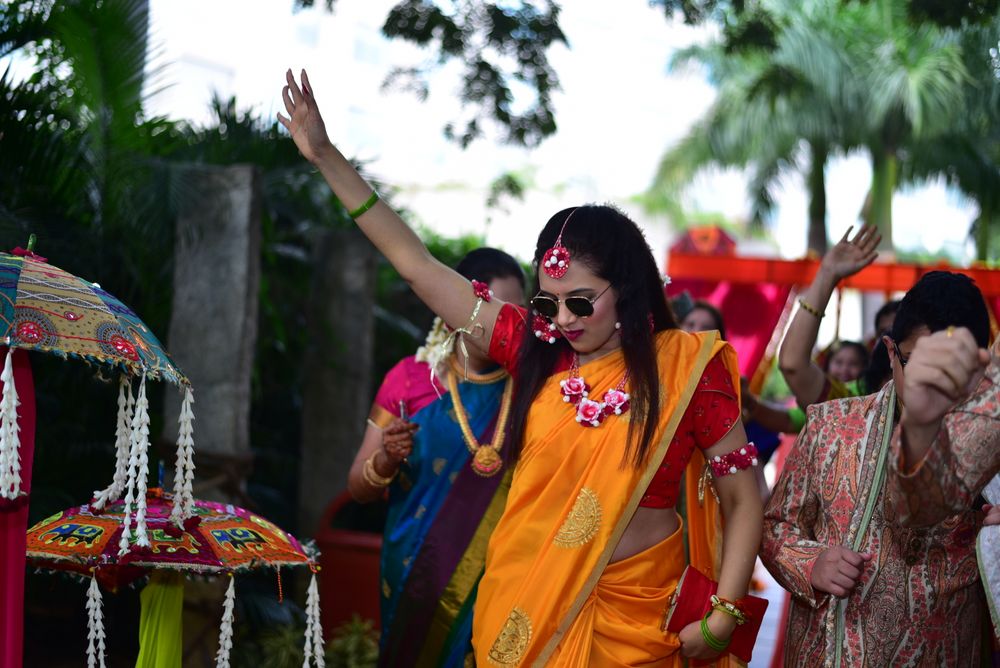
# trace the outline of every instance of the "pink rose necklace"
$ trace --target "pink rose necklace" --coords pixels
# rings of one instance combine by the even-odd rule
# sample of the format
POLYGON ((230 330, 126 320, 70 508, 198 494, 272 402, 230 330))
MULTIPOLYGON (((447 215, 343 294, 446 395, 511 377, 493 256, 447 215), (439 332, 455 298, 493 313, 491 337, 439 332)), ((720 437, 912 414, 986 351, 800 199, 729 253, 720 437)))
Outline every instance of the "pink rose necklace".
POLYGON ((629 402, 630 396, 624 389, 629 376, 627 371, 615 388, 607 390, 604 394, 602 401, 595 401, 590 398, 590 387, 579 373, 579 356, 574 352, 568 379, 560 381, 561 391, 564 402, 574 404, 576 412, 575 420, 583 426, 592 427, 599 427, 609 415, 622 415, 628 411, 630 406, 629 402))

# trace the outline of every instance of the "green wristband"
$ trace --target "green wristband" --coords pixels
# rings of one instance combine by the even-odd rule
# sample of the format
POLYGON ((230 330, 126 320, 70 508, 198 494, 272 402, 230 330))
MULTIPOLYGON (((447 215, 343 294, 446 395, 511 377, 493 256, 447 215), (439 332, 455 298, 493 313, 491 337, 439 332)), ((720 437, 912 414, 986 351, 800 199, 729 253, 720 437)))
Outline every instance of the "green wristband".
POLYGON ((348 212, 348 215, 354 220, 372 208, 376 204, 379 199, 378 193, 374 189, 368 199, 358 207, 348 212))
POLYGON ((700 628, 703 639, 709 648, 716 652, 724 652, 729 644, 729 639, 722 641, 714 636, 707 624, 707 620, 713 610, 709 610, 701 620, 700 628))

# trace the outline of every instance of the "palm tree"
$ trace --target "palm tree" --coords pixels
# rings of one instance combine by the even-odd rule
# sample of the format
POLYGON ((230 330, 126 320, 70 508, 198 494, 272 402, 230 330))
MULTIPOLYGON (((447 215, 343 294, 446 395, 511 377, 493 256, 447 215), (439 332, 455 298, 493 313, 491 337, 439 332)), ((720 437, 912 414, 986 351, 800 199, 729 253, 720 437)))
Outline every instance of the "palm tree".
POLYGON ((960 102, 969 74, 963 62, 960 33, 931 24, 915 25, 908 21, 906 4, 900 0, 874 0, 869 3, 844 3, 836 7, 831 36, 843 45, 849 68, 845 80, 837 84, 838 89, 847 89, 852 105, 857 104, 855 119, 872 162, 872 182, 864 218, 882 230, 884 248, 892 248, 892 197, 900 182, 900 162, 923 143, 938 140, 958 124, 964 113, 960 102))
POLYGON ((869 3, 845 3, 838 0, 774 1, 762 3, 777 28, 774 49, 727 55, 721 45, 683 54, 707 64, 720 90, 717 102, 687 138, 665 156, 653 187, 674 189, 706 164, 748 166, 753 170, 752 183, 759 211, 766 210, 768 186, 784 171, 806 165, 810 202, 810 249, 825 248, 825 193, 823 170, 829 155, 864 147, 871 155, 873 178, 864 218, 882 229, 884 247, 891 247, 891 197, 900 182, 900 160, 924 142, 933 142, 954 126, 963 110, 957 102, 968 79, 958 32, 933 26, 907 24, 904 0, 874 0, 869 3))
POLYGON ((922 142, 912 150, 903 166, 902 177, 910 182, 941 177, 978 203, 979 214, 972 227, 978 261, 985 262, 995 257, 999 249, 991 243, 1000 225, 1000 64, 997 37, 1000 32, 1000 17, 995 17, 991 24, 964 29, 960 37, 964 63, 969 75, 957 104, 964 110, 957 122, 932 141, 922 142))
POLYGON ((797 45, 803 34, 820 34, 818 23, 824 18, 811 4, 769 5, 776 36, 772 45, 732 52, 721 40, 706 47, 694 47, 679 53, 673 60, 674 67, 694 62, 706 67, 713 82, 718 86, 718 98, 704 118, 693 127, 687 136, 664 156, 650 191, 650 201, 676 217, 678 210, 677 195, 699 170, 709 166, 750 168, 750 191, 753 224, 760 225, 773 208, 772 190, 780 176, 789 171, 804 171, 809 195, 808 220, 808 249, 821 255, 827 248, 825 168, 831 154, 855 146, 858 140, 849 136, 840 117, 839 96, 827 86, 817 84, 813 77, 815 69, 832 78, 846 67, 833 44, 814 44, 816 51, 803 63, 797 45))

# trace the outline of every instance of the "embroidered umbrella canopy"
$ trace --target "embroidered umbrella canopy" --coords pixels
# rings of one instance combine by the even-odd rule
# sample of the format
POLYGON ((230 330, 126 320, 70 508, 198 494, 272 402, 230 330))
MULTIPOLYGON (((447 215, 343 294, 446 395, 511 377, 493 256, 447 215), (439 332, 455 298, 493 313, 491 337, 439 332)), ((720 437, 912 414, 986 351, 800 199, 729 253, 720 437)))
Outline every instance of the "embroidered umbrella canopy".
POLYGON ((15 251, 15 254, 0 253, 0 335, 8 346, 81 358, 122 368, 132 375, 163 379, 176 384, 186 384, 187 380, 168 355, 157 338, 135 313, 98 284, 85 280, 47 263, 45 259, 29 251, 15 251))
MULTIPOLYGON (((27 555, 31 564, 44 569, 74 571, 92 578, 88 598, 91 666, 103 666, 103 631, 98 583, 111 591, 153 571, 155 575, 143 593, 143 617, 140 629, 140 654, 174 653, 179 667, 181 586, 178 579, 163 578, 164 571, 207 574, 230 574, 264 567, 307 566, 314 572, 308 593, 307 607, 306 654, 322 666, 322 636, 319 620, 318 590, 315 579, 316 561, 293 536, 259 515, 229 504, 194 500, 192 516, 177 527, 174 496, 154 487, 146 493, 146 517, 149 545, 135 545, 127 552, 121 550, 125 501, 115 501, 102 510, 88 504, 64 510, 36 524, 27 531, 27 555), (159 608, 154 622, 148 608, 159 608), (174 599, 172 604, 162 602, 165 597, 174 599)), ((228 654, 231 647, 235 587, 231 579, 227 592, 217 665, 228 666, 228 654)))
MULTIPOLYGON (((122 550, 135 543, 147 545, 144 523, 149 418, 145 387, 146 378, 167 380, 184 390, 174 485, 185 498, 190 500, 193 476, 192 401, 190 383, 171 360, 154 334, 129 308, 97 284, 65 272, 31 251, 33 235, 28 250, 16 249, 12 254, 0 253, 0 346, 7 348, 0 377, 0 593, 0 666, 20 666, 23 640, 24 545, 34 445, 35 411, 33 383, 27 351, 53 353, 65 358, 76 358, 120 371, 122 386, 119 408, 116 470, 112 484, 97 494, 99 504, 124 496, 128 502, 122 550), (132 387, 132 378, 137 380, 138 390, 132 387)), ((179 526, 189 515, 191 502, 181 502, 174 518, 179 526)))
MULTIPOLYGON (((132 310, 97 284, 80 278, 52 265, 31 250, 33 238, 27 250, 17 249, 11 254, 0 252, 0 342, 7 347, 6 361, 0 379, 4 384, 0 405, 0 499, 10 501, 24 495, 21 485, 22 458, 31 458, 33 452, 21 452, 17 408, 20 403, 13 371, 12 357, 16 349, 39 351, 78 358, 121 370, 122 388, 119 404, 116 475, 111 485, 97 495, 98 506, 116 499, 125 491, 127 499, 137 500, 135 536, 130 533, 131 512, 124 515, 126 542, 134 539, 145 546, 142 501, 145 495, 149 419, 145 388, 146 378, 162 379, 184 387, 185 395, 178 448, 176 485, 186 498, 190 493, 183 483, 193 476, 191 425, 192 420, 190 383, 171 360, 157 338, 132 310), (140 378, 137 395, 133 396, 129 377, 140 378)), ((179 522, 190 515, 191 501, 183 500, 174 519, 179 522)))

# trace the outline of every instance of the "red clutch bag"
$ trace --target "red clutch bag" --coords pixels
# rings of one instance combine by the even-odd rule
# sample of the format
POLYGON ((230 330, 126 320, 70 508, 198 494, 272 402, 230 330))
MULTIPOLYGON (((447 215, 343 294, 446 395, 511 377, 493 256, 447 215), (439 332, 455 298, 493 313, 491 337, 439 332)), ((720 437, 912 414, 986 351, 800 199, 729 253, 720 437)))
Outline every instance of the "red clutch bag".
MULTIPOLYGON (((664 625, 665 630, 676 633, 692 622, 699 622, 711 608, 710 597, 716 593, 718 584, 693 567, 687 566, 682 575, 665 614, 664 625)), ((766 599, 750 595, 735 601, 747 618, 746 622, 735 627, 727 651, 746 663, 750 662, 754 645, 768 604, 766 599)), ((694 665, 703 665, 711 662, 699 662, 695 660, 694 665)))

